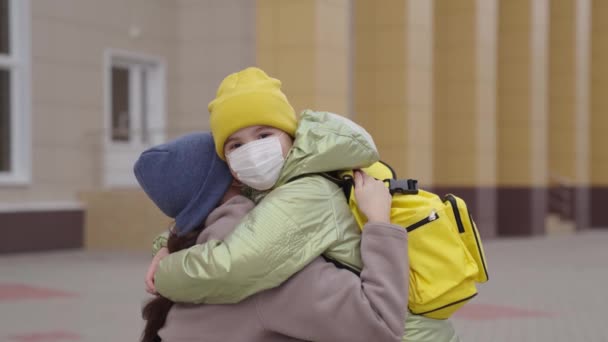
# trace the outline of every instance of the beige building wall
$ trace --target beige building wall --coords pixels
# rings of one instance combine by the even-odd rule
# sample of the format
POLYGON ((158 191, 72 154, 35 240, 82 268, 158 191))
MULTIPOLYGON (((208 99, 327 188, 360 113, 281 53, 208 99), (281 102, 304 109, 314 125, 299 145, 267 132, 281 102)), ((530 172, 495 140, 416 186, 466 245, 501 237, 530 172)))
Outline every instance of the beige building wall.
MULTIPOLYGON (((3 187, 0 192, 0 201, 7 203, 60 202, 75 202, 77 192, 99 188, 101 178, 101 147, 104 121, 103 66, 104 50, 110 48, 127 50, 158 56, 169 65, 175 65, 176 59, 175 19, 176 9, 174 5, 159 1, 125 3, 108 1, 87 2, 73 1, 50 2, 46 1, 31 1, 32 119, 32 180, 30 185, 15 187, 3 187), (130 37, 129 30, 133 28, 138 28, 142 34, 136 38, 130 37)), ((174 94, 168 94, 168 110, 172 112, 175 102, 174 94)), ((169 69, 168 89, 174 88, 174 73, 169 69)))
POLYGON ((109 49, 120 50, 159 58, 166 63, 166 100, 167 131, 168 137, 208 128, 207 103, 212 100, 220 80, 229 73, 255 63, 255 28, 254 5, 247 1, 198 2, 190 1, 167 2, 155 0, 143 2, 133 1, 69 2, 31 1, 32 47, 32 97, 33 179, 30 185, 22 187, 3 187, 0 196, 1 202, 62 201, 76 201, 75 193, 84 190, 96 190, 101 186, 102 136, 110 132, 104 132, 104 75, 103 64, 104 52, 109 49))
MULTIPOLYGON (((176 5, 176 43, 174 47, 177 61, 169 68, 173 69, 172 78, 168 78, 168 93, 177 101, 168 113, 167 136, 171 138, 193 131, 208 130, 208 104, 215 96, 216 90, 221 80, 229 74, 249 66, 255 65, 255 7, 252 2, 244 0, 209 2, 179 1, 176 5)), ((162 214, 144 194, 140 189, 129 190, 111 190, 86 192, 82 194, 82 200, 87 204, 85 242, 86 248, 116 248, 120 249, 133 248, 148 249, 154 236, 168 228, 171 220, 162 214), (129 226, 127 230, 123 231, 123 226, 129 226), (117 241, 116 236, 122 236, 117 241)))
MULTIPOLYGON (((482 188, 493 188, 496 183, 496 130, 497 65, 498 27, 498 4, 500 0, 477 0, 476 27, 477 42, 476 47, 476 66, 477 84, 476 88, 477 136, 477 149, 478 153, 477 168, 477 183, 482 188)), ((491 208, 486 208, 484 212, 492 213, 491 208)), ((494 200, 489 200, 488 203, 494 204, 494 200)))
POLYGON ((548 1, 542 0, 532 2, 525 0, 499 1, 497 98, 497 213, 498 233, 503 235, 544 234, 547 209, 548 160, 547 145, 547 80, 548 56, 547 52, 548 32, 548 1))
POLYGON ((497 13, 498 1, 485 0, 451 1, 437 1, 434 8, 433 95, 433 130, 431 136, 433 140, 433 190, 441 195, 448 193, 454 193, 463 198, 474 215, 483 237, 496 236, 496 110, 497 26, 497 13))
POLYGON ((549 140, 549 209, 551 218, 547 228, 548 232, 556 231, 560 232, 584 229, 590 227, 590 190, 589 186, 590 176, 590 120, 589 102, 590 76, 590 56, 591 0, 552 0, 550 4, 549 47, 549 122, 548 126, 549 140))
POLYGON ((353 113, 352 93, 353 67, 353 38, 352 16, 353 8, 352 1, 318 1, 317 6, 318 15, 316 20, 318 40, 316 48, 317 71, 315 103, 313 109, 328 111, 351 117, 353 113))
POLYGON ((382 159, 387 162, 396 170, 397 174, 405 177, 408 170, 408 160, 406 152, 408 147, 407 124, 408 117, 407 106, 407 86, 408 82, 406 49, 407 43, 407 1, 386 1, 380 6, 376 1, 360 0, 354 3, 354 29, 356 40, 354 51, 355 64, 354 86, 355 120, 371 133, 380 151, 382 159))
POLYGON ((475 219, 483 237, 492 237, 497 235, 497 199, 496 182, 497 172, 496 149, 496 108, 498 25, 498 6, 499 0, 476 0, 476 74, 477 78, 476 85, 476 132, 477 140, 476 147, 477 151, 475 205, 475 219))
POLYGON ((577 33, 577 25, 578 9, 576 0, 551 0, 549 14, 549 36, 548 115, 548 165, 549 189, 548 198, 550 218, 547 225, 547 232, 554 232, 573 231, 576 226, 577 218, 576 207, 582 205, 584 201, 577 201, 577 193, 583 184, 579 172, 577 153, 580 153, 577 140, 582 138, 577 122, 582 119, 577 107, 577 88, 579 84, 577 76, 577 39, 581 38, 577 33))
POLYGON ((422 186, 440 192, 455 191, 468 201, 490 235, 523 235, 543 233, 546 207, 552 205, 551 185, 561 182, 572 186, 577 223, 590 209, 592 225, 608 225, 602 204, 608 201, 608 173, 606 97, 606 44, 608 5, 601 0, 465 0, 307 1, 263 0, 82 2, 61 0, 31 1, 32 61, 32 183, 26 186, 3 186, 0 190, 2 216, 14 208, 42 210, 86 211, 86 245, 90 247, 147 247, 149 238, 169 224, 137 188, 104 189, 104 114, 104 54, 110 49, 159 58, 166 67, 166 138, 208 128, 207 106, 223 76, 254 64, 283 81, 285 90, 297 112, 307 108, 331 111, 351 117, 373 133, 383 159, 393 165, 400 176, 418 178, 422 186), (106 236, 122 233, 121 224, 131 227, 122 242, 106 236))
POLYGON ((499 1, 499 30, 497 97, 497 158, 498 162, 497 181, 499 186, 528 186, 531 181, 531 169, 530 165, 531 155, 531 127, 530 123, 531 93, 530 75, 531 65, 531 6, 528 0, 499 1))
POLYGON ((84 227, 83 246, 88 249, 142 250, 150 251, 154 238, 161 233, 168 231, 173 221, 162 213, 145 194, 143 191, 132 189, 117 189, 110 191, 93 191, 81 193, 80 198, 86 205, 86 211, 84 217, 84 227))
POLYGON ((256 63, 269 74, 281 80, 283 84, 283 89, 297 113, 314 103, 315 65, 315 52, 313 48, 316 36, 316 27, 315 23, 316 13, 315 1, 298 1, 258 0, 256 12, 256 63))
POLYGON ((594 0, 592 3, 592 18, 591 43, 592 47, 591 62, 591 120, 590 124, 591 130, 591 180, 592 186, 604 187, 608 186, 608 155, 606 148, 608 145, 608 134, 606 134, 606 127, 608 127, 608 65, 608 40, 606 39, 608 31, 608 20, 604 20, 608 14, 608 3, 602 1, 594 0))
MULTIPOLYGON (((133 1, 124 2, 108 1, 81 2, 77 1, 31 1, 32 105, 32 183, 26 186, 4 187, 0 190, 0 202, 35 210, 73 210, 79 206, 85 209, 85 245, 89 247, 120 248, 131 246, 149 247, 152 236, 166 228, 168 219, 158 212, 136 186, 119 190, 103 188, 104 135, 109 134, 104 128, 104 76, 104 55, 109 49, 157 58, 165 65, 166 79, 166 137, 171 138, 188 132, 208 129, 207 103, 214 98, 216 86, 229 73, 255 63, 255 4, 245 0, 214 2, 178 1, 172 2, 154 0, 145 2, 133 1)), ((56 231, 60 235, 67 232, 56 231)))
POLYGON ((283 83, 283 89, 296 111, 300 112, 305 109, 323 110, 349 116, 352 107, 350 102, 352 65, 351 60, 351 3, 347 1, 299 1, 257 0, 256 21, 257 25, 256 56, 257 64, 272 76, 280 79, 283 83))
POLYGON ((608 227, 608 213, 604 207, 608 200, 608 149, 608 135, 606 131, 608 124, 608 74, 608 42, 606 38, 608 34, 608 22, 606 18, 608 14, 608 3, 600 0, 591 0, 591 24, 590 87, 590 118, 589 122, 590 164, 591 226, 596 227, 608 227))
POLYGON ((549 125, 548 129, 549 135, 549 170, 552 182, 574 182, 576 177, 575 164, 576 131, 574 130, 576 118, 575 105, 576 66, 575 61, 575 31, 576 5, 575 0, 552 0, 550 8, 549 53, 549 125))
POLYGON ((464 0, 460 1, 435 1, 434 39, 434 89, 433 154, 434 158, 433 166, 435 186, 443 187, 447 186, 470 187, 476 185, 477 158, 476 105, 477 89, 476 48, 477 44, 476 23, 476 0, 464 0))
POLYGON ((406 123, 406 145, 402 151, 407 159, 405 172, 399 175, 418 179, 421 185, 426 187, 433 184, 433 148, 434 70, 434 1, 430 0, 407 0, 405 25, 406 35, 405 40, 406 54, 405 58, 406 68, 406 123))
POLYGON ((254 1, 242 0, 202 1, 180 0, 176 4, 177 10, 176 23, 177 59, 174 67, 176 89, 173 90, 176 99, 175 110, 169 113, 169 123, 168 132, 170 137, 197 130, 207 130, 209 117, 207 105, 215 97, 217 88, 224 77, 243 68, 255 65, 256 47, 256 7, 254 1))
POLYGON ((590 81, 591 29, 591 0, 577 0, 575 4, 576 17, 575 22, 575 61, 576 69, 575 104, 576 118, 575 122, 576 140, 575 138, 576 150, 575 154, 576 186, 574 200, 574 210, 576 217, 576 229, 586 229, 590 227, 591 202, 590 193, 590 142, 589 136, 590 129, 589 125, 590 119, 590 81))

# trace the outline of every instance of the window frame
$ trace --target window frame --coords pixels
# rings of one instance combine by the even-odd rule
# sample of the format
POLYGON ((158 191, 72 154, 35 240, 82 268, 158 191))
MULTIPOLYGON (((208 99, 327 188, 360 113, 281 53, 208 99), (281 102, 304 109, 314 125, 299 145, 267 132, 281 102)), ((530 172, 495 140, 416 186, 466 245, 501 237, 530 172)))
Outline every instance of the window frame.
MULTIPOLYGON (((104 62, 104 135, 103 139, 105 145, 131 145, 135 147, 146 145, 155 144, 164 141, 164 132, 166 124, 165 114, 166 94, 165 90, 166 79, 165 62, 159 57, 117 49, 108 49, 105 51, 104 62), (128 68, 131 80, 129 87, 131 97, 138 93, 132 84, 141 84, 141 76, 138 72, 132 73, 133 64, 138 70, 147 66, 154 69, 152 73, 148 73, 147 80, 152 86, 146 90, 146 94, 156 103, 147 106, 154 109, 149 112, 155 112, 146 119, 148 125, 161 130, 161 132, 157 133, 158 138, 152 139, 147 143, 135 139, 131 139, 127 142, 113 141, 111 137, 112 123, 112 83, 111 74, 113 65, 128 68)), ((141 101, 130 101, 130 107, 136 111, 134 123, 138 123, 137 128, 141 122, 140 109, 141 101)), ((148 135, 153 136, 155 132, 147 132, 148 135)), ((140 134, 135 134, 136 138, 140 134)))
POLYGON ((162 58, 145 54, 123 50, 110 48, 104 51, 103 74, 104 127, 102 136, 103 152, 103 168, 102 183, 105 188, 137 186, 137 182, 132 174, 132 165, 125 159, 131 159, 148 147, 162 143, 166 138, 166 63, 162 58), (128 67, 130 77, 129 92, 130 101, 129 109, 137 111, 130 114, 132 121, 130 128, 130 139, 126 141, 113 141, 112 136, 112 70, 113 66, 128 67), (147 135, 148 141, 142 141, 141 137, 143 130, 137 133, 136 129, 142 124, 141 111, 141 101, 133 101, 133 96, 140 98, 135 83, 141 87, 141 72, 133 72, 132 68, 140 70, 146 68, 146 95, 150 101, 146 101, 147 112, 146 123, 148 127, 147 135), (124 165, 113 165, 117 161, 124 165), (134 128, 133 123, 137 123, 134 128))
POLYGON ((0 171, 0 186, 25 186, 30 184, 32 179, 31 143, 32 139, 31 134, 31 21, 30 0, 8 0, 9 6, 9 55, 0 54, 0 68, 9 71, 10 75, 10 148, 11 153, 10 160, 10 171, 0 171))

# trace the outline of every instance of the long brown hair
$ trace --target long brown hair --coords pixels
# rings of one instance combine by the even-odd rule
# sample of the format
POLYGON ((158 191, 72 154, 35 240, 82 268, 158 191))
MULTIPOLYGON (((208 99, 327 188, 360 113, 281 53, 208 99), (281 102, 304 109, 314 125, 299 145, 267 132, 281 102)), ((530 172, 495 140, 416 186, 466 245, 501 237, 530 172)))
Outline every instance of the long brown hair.
MULTIPOLYGON (((142 333, 141 342, 157 342, 161 341, 158 332, 165 324, 167 316, 174 303, 169 299, 159 295, 146 303, 142 310, 143 319, 146 320, 146 325, 142 333)), ((194 245, 199 235, 203 228, 202 224, 199 228, 180 236, 172 232, 169 237, 167 243, 167 247, 170 254, 190 247, 194 245)))

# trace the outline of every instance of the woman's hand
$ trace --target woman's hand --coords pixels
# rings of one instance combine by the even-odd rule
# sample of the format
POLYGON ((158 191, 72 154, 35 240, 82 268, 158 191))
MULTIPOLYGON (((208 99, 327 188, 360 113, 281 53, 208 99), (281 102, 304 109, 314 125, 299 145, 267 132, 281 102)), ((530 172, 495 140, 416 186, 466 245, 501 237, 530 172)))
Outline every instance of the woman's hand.
POLYGON ((390 213, 392 197, 388 189, 382 181, 377 180, 361 171, 354 171, 355 195, 359 209, 367 217, 369 222, 377 222, 390 223, 390 213))
POLYGON ((157 253, 154 257, 149 267, 145 278, 146 290, 149 294, 157 295, 157 293, 154 284, 154 278, 155 272, 162 258, 170 254, 167 248, 163 246, 157 253))

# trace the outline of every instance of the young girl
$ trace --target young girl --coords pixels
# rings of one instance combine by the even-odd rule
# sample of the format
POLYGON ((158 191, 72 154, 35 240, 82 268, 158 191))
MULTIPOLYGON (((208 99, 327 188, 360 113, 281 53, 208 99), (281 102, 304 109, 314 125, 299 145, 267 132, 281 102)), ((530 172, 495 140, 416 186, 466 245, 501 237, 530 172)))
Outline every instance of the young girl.
MULTIPOLYGON (((160 338, 164 341, 290 341, 301 340, 324 341, 400 341, 407 298, 403 288, 408 286, 406 279, 408 266, 406 233, 402 228, 389 224, 390 195, 384 185, 364 174, 357 173, 355 179, 357 186, 355 193, 362 209, 370 220, 362 236, 361 254, 365 265, 360 278, 348 271, 338 269, 332 264, 319 257, 279 287, 253 296, 237 304, 229 305, 175 305, 166 298, 158 297, 146 305, 143 315, 147 322, 142 341, 147 342, 160 338)), ((202 133, 188 135, 144 152, 135 165, 135 173, 141 186, 160 209, 177 221, 173 233, 169 239, 169 248, 172 252, 211 240, 223 240, 235 226, 253 207, 253 202, 238 194, 238 188, 230 187, 231 179, 227 166, 215 154, 211 135, 202 133)))
MULTIPOLYGON (((362 267, 359 245, 360 232, 341 189, 319 174, 330 171, 354 169, 367 166, 377 161, 379 157, 371 136, 361 127, 335 114, 305 111, 297 123, 293 109, 280 89, 280 81, 270 78, 261 69, 249 68, 228 76, 219 87, 216 99, 209 104, 211 128, 218 155, 227 161, 234 176, 241 182, 255 190, 252 195, 259 203, 244 219, 229 236, 220 241, 212 241, 172 255, 162 260, 155 274, 155 286, 161 294, 177 301, 200 303, 237 303, 255 293, 277 286, 320 254, 356 271, 362 267)), ((451 341, 457 338, 449 321, 438 321, 410 314, 406 328, 406 341, 421 340, 432 331, 430 338, 434 341, 451 341)))

